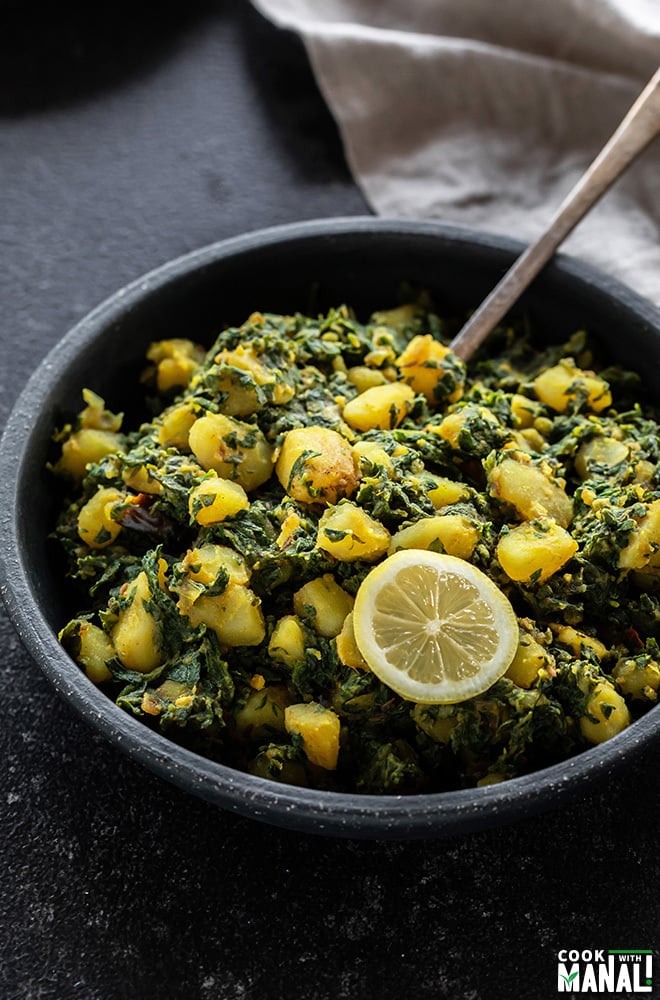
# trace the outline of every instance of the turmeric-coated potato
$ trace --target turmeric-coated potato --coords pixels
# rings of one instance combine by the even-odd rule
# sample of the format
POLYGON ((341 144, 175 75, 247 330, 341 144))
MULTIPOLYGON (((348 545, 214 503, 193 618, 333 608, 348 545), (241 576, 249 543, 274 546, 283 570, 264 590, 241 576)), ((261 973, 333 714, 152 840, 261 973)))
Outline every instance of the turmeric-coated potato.
POLYGON ((354 629, 353 620, 353 613, 351 610, 345 619, 341 631, 336 638, 336 644, 337 654, 342 664, 356 670, 370 671, 370 667, 364 659, 357 645, 354 629))
POLYGON ((600 744, 613 737, 627 727, 631 721, 630 712, 622 695, 616 691, 612 684, 607 681, 600 681, 596 686, 588 702, 585 715, 580 719, 580 729, 584 738, 595 744, 600 744))
POLYGON ((156 423, 157 427, 157 440, 160 445, 177 448, 181 451, 189 450, 189 433, 197 418, 196 413, 189 402, 182 402, 166 409, 156 423))
POLYGON ((621 441, 607 436, 599 436, 583 443, 576 453, 574 462, 576 471, 582 480, 610 475, 614 467, 627 460, 630 453, 628 446, 621 441))
POLYGON ((112 512, 115 507, 126 500, 126 495, 113 488, 99 487, 97 491, 81 509, 78 516, 77 528, 80 537, 90 548, 99 549, 105 548, 114 541, 121 531, 121 524, 112 517, 112 512))
POLYGON ((598 413, 612 405, 612 396, 607 382, 592 372, 579 369, 572 358, 564 358, 555 366, 544 370, 534 380, 533 385, 539 399, 556 412, 564 413, 570 405, 576 402, 585 404, 589 409, 598 413))
POLYGON ((340 720, 334 712, 314 702, 290 705, 285 710, 285 725, 287 732, 301 737, 304 750, 310 762, 328 770, 336 770, 340 745, 340 720))
POLYGON ((550 517, 563 527, 569 527, 573 516, 573 504, 561 484, 554 479, 541 468, 530 463, 509 458, 505 458, 491 470, 488 477, 491 495, 513 506, 521 518, 528 520, 541 516, 550 517))
POLYGON ((510 579, 520 582, 542 583, 565 565, 578 549, 577 543, 565 529, 552 520, 537 519, 517 526, 501 537, 497 547, 497 557, 504 571, 510 579))
POLYGON ((106 456, 117 452, 123 453, 125 449, 117 433, 111 431, 89 428, 82 428, 75 432, 63 443, 61 456, 56 466, 57 471, 62 472, 77 480, 83 480, 88 465, 99 462, 106 456))
POLYGON ((222 403, 222 411, 227 415, 239 417, 253 414, 259 406, 258 388, 263 389, 268 400, 276 405, 282 405, 291 400, 294 394, 294 389, 279 377, 279 372, 271 370, 266 366, 252 347, 239 344, 235 349, 226 349, 219 352, 214 359, 216 364, 224 367, 224 372, 219 374, 216 383, 216 391, 224 396, 222 403))
POLYGON ((513 660, 506 672, 505 676, 520 688, 529 689, 535 683, 538 678, 540 670, 547 667, 551 661, 550 657, 545 648, 529 634, 521 633, 519 643, 513 660))
POLYGON ((342 415, 347 424, 355 430, 366 431, 373 429, 392 429, 398 426, 410 412, 415 396, 414 389, 402 382, 394 382, 367 389, 351 400, 344 407, 342 415))
POLYGON ((626 571, 643 569, 660 548, 660 500, 656 500, 649 504, 646 513, 641 519, 633 530, 626 546, 620 551, 618 563, 620 569, 626 571))
POLYGON ((464 371, 463 366, 447 347, 428 334, 413 337, 403 352, 396 360, 402 379, 418 394, 423 394, 431 406, 440 402, 454 403, 460 399, 463 393, 464 371), (444 382, 449 378, 450 383, 448 392, 444 382))
POLYGON ((165 392, 174 388, 181 388, 187 386, 192 376, 204 359, 204 353, 203 349, 188 339, 180 338, 172 338, 152 343, 147 352, 147 359, 155 364, 156 372, 156 379, 159 392, 165 392))
POLYGON ((204 624, 215 632, 221 644, 228 647, 256 646, 262 642, 266 633, 265 623, 260 601, 253 592, 243 585, 231 584, 220 594, 209 596, 202 595, 184 612, 194 627, 204 624))
POLYGON ((142 570, 131 584, 126 585, 124 596, 129 603, 119 611, 118 620, 111 631, 111 640, 120 660, 128 669, 140 672, 149 672, 161 663, 160 635, 155 618, 150 612, 148 606, 152 596, 146 573, 142 570))
POLYGON ((251 690, 243 700, 239 700, 234 707, 230 723, 232 730, 243 739, 264 741, 274 736, 285 732, 285 707, 291 703, 291 698, 284 686, 270 685, 258 690, 251 690))
POLYGON ((305 637, 302 625, 298 617, 294 615, 286 615, 279 619, 274 628, 268 647, 269 656, 274 660, 290 668, 305 661, 305 637))
POLYGON ((189 444, 192 452, 205 470, 215 470, 221 478, 235 481, 248 492, 263 484, 271 475, 273 468, 272 450, 265 437, 259 428, 222 414, 207 414, 194 422, 189 432, 189 444))
POLYGON ((307 622, 319 635, 329 638, 337 636, 342 629, 346 616, 353 610, 354 598, 337 583, 331 573, 327 573, 303 585, 293 596, 293 604, 296 614, 307 622))
POLYGON ((387 552, 390 541, 390 532, 362 508, 349 501, 343 501, 337 505, 326 510, 319 521, 317 540, 317 546, 340 561, 351 562, 358 560, 375 561, 387 552))
POLYGON ((334 504, 344 497, 350 497, 357 488, 360 478, 356 460, 349 442, 337 432, 321 426, 311 426, 292 430, 285 435, 275 469, 276 474, 282 486, 289 496, 304 504, 334 504))
POLYGON ((466 516, 456 513, 449 513, 422 518, 416 522, 401 529, 392 536, 389 548, 390 554, 403 549, 419 549, 440 551, 466 560, 471 557, 479 537, 479 532, 466 516))
POLYGON ((249 508, 249 499, 244 489, 239 483, 213 475, 207 477, 191 490, 189 498, 189 514, 198 524, 205 526, 219 523, 241 511, 249 508))

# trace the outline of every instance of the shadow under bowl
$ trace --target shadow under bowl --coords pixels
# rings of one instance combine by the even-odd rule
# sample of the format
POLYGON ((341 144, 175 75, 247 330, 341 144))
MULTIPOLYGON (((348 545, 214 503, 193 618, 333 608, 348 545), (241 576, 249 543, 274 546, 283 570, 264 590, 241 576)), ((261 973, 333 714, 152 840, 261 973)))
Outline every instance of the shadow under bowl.
MULTIPOLYGON (((56 519, 58 497, 45 466, 50 453, 52 429, 79 410, 81 387, 88 386, 106 398, 113 409, 140 416, 132 394, 150 340, 184 335, 210 344, 222 325, 241 323, 252 311, 316 312, 346 302, 361 316, 399 304, 402 283, 430 291, 440 315, 461 317, 481 301, 523 248, 519 242, 454 226, 355 217, 287 225, 211 245, 162 266, 114 294, 70 331, 38 367, 12 411, 0 448, 0 591, 23 643, 62 697, 114 745, 175 785, 231 811, 295 830, 359 838, 415 838, 463 833, 507 822, 552 808, 631 761, 636 752, 660 735, 660 709, 653 709, 612 740, 557 765, 497 785, 440 793, 399 796, 345 794, 293 787, 257 778, 198 756, 163 737, 123 711, 93 685, 59 645, 55 635, 70 615, 62 565, 47 537, 56 519)), ((560 256, 544 271, 518 305, 541 340, 561 341, 583 327, 597 337, 612 358, 641 372, 650 392, 660 390, 660 311, 626 287, 570 257, 560 256)))

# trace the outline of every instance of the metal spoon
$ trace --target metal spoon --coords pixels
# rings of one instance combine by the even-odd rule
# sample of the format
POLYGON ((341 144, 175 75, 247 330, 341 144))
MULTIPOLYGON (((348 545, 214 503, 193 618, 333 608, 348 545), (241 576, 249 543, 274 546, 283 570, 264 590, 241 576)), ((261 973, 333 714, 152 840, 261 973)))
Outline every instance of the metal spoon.
POLYGON ((450 345, 453 352, 465 361, 469 359, 552 256, 557 248, 592 207, 643 150, 660 132, 660 70, 659 68, 630 109, 613 135, 565 199, 541 236, 525 250, 466 323, 450 345))

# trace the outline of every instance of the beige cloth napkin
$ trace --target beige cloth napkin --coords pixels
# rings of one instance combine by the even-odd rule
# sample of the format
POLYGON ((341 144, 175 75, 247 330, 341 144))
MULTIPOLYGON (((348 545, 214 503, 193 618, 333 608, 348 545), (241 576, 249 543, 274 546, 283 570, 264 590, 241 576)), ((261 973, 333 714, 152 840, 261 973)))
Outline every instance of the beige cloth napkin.
MULTIPOLYGON (((539 234, 575 181, 598 152, 660 62, 660 0, 252 0, 262 13, 280 26, 297 30, 304 40, 318 83, 340 128, 350 169, 375 213, 391 216, 442 219, 530 240, 539 234)), ((656 140, 566 241, 565 251, 595 264, 660 304, 660 140, 656 140)))

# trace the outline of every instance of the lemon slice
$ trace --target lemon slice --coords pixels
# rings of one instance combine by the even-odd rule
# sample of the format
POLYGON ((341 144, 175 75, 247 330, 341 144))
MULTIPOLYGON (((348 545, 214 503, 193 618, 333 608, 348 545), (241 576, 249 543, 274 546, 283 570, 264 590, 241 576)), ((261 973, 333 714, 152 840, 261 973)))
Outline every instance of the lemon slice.
POLYGON ((482 693, 506 672, 517 649, 519 633, 517 619, 507 598, 483 572, 464 560, 446 554, 412 549, 394 553, 370 572, 359 589, 355 601, 353 621, 356 642, 363 657, 379 679, 402 697, 415 702, 435 704, 453 704, 482 693))

